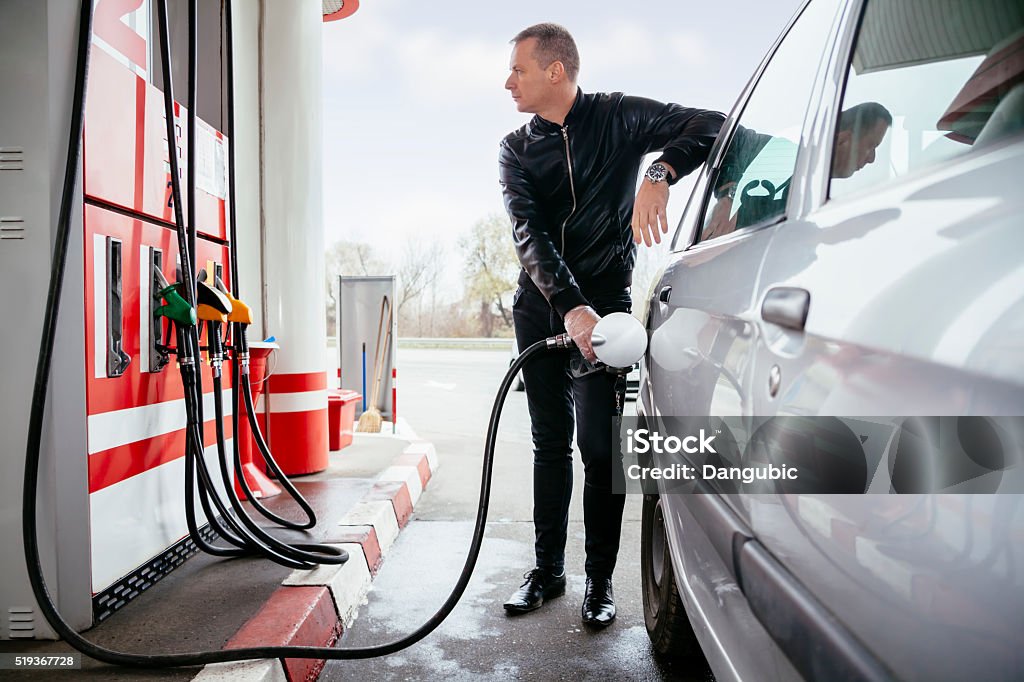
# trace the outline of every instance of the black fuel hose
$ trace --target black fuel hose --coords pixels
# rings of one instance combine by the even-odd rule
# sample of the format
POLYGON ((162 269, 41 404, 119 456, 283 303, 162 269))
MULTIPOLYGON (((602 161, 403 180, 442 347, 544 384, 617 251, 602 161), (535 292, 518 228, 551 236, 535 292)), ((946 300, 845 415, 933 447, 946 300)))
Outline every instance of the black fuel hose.
MULTIPOLYGON (((229 203, 228 222, 230 258, 231 288, 234 298, 240 299, 237 248, 236 166, 235 151, 236 147, 235 122, 233 17, 231 0, 226 0, 223 5, 225 29, 225 55, 226 125, 228 139, 232 141, 228 146, 228 199, 229 203)), ((255 509, 266 518, 284 527, 299 530, 315 527, 317 520, 312 507, 281 470, 266 444, 254 412, 250 407, 247 414, 249 423, 265 461, 277 477, 279 483, 302 510, 308 520, 300 523, 285 518, 267 509, 256 497, 244 477, 239 475, 239 482, 246 498, 255 509)), ((239 434, 237 417, 239 402, 238 396, 240 365, 244 365, 244 389, 250 393, 246 405, 252 403, 251 392, 248 380, 248 360, 242 364, 238 355, 243 354, 248 359, 247 324, 231 324, 232 354, 232 397, 235 417, 232 421, 233 453, 236 470, 240 470, 239 434)))
MULTIPOLYGON (((216 437, 222 482, 234 508, 238 510, 241 504, 234 490, 232 478, 228 471, 223 420, 224 419, 222 377, 221 369, 224 349, 220 323, 210 321, 208 325, 211 360, 216 437)), ((267 518, 287 528, 298 530, 304 530, 315 526, 317 519, 311 507, 302 495, 295 489, 296 500, 307 514, 307 521, 301 524, 278 516, 263 506, 255 496, 244 475, 238 474, 237 480, 248 501, 267 518)), ((293 548, 319 554, 324 554, 342 558, 333 559, 327 563, 343 563, 349 556, 345 550, 331 545, 317 544, 289 543, 293 548)), ((232 423, 235 434, 233 445, 234 470, 239 473, 243 470, 237 438, 238 407, 237 402, 237 374, 233 374, 233 418, 232 423)), ((268 450, 268 462, 284 484, 295 490, 289 479, 279 469, 268 450)), ((258 424, 253 426, 255 433, 259 433, 258 424)), ((255 421, 254 415, 249 414, 250 421, 255 421)))
MULTIPOLYGON (((258 423, 250 384, 248 367, 239 361, 235 353, 233 369, 233 376, 238 378, 237 383, 233 383, 233 389, 241 391, 241 396, 245 406, 248 420, 253 437, 260 452, 269 469, 273 472, 281 485, 306 514, 309 520, 306 524, 297 524, 275 514, 260 504, 244 477, 239 477, 239 482, 248 501, 264 516, 284 526, 297 529, 311 528, 317 522, 312 508, 283 471, 273 455, 263 435, 258 423)), ((238 324, 235 337, 245 344, 246 334, 246 325, 238 324)), ((236 444, 234 451, 236 469, 241 467, 240 453, 236 444)))
POLYGON ((22 527, 26 564, 29 580, 40 611, 57 634, 78 651, 96 660, 115 665, 156 668, 195 666, 215 663, 268 658, 309 658, 323 660, 365 659, 391 654, 415 644, 436 629, 453 610, 467 587, 479 556, 485 530, 492 479, 494 451, 502 407, 516 375, 525 363, 546 350, 568 347, 563 337, 532 344, 514 361, 500 384, 491 412, 484 449, 480 493, 471 544, 459 578, 446 601, 421 627, 401 639, 379 646, 340 649, 327 647, 273 646, 226 650, 147 655, 114 651, 89 641, 71 627, 58 611, 45 581, 40 558, 37 518, 38 486, 42 430, 71 223, 71 213, 79 165, 82 123, 92 17, 92 1, 83 0, 79 25, 78 55, 67 159, 42 332, 32 397, 25 461, 22 518, 22 527))
MULTIPOLYGON (((200 356, 197 326, 181 326, 179 335, 178 362, 183 384, 187 416, 186 441, 186 457, 191 457, 199 476, 199 497, 210 525, 218 535, 246 550, 245 554, 257 554, 288 567, 299 569, 311 568, 313 564, 284 556, 249 534, 233 519, 214 488, 204 457, 201 373, 198 368, 200 356), (231 531, 226 533, 209 507, 210 499, 231 531)), ((174 103, 167 0, 158 0, 159 51, 163 70, 163 97, 173 208, 181 270, 180 282, 183 286, 186 300, 193 309, 197 306, 193 278, 192 252, 184 215, 178 163, 175 148, 174 103)), ((196 526, 193 508, 187 505, 186 512, 188 527, 194 542, 205 551, 213 547, 201 537, 196 526)), ((228 549, 219 549, 211 553, 220 556, 239 554, 228 549)), ((193 481, 186 475, 186 498, 193 481)), ((189 201, 190 212, 194 210, 194 201, 189 201)), ((194 31, 194 22, 190 21, 190 32, 194 31)))
MULTIPOLYGON (((293 546, 275 538, 258 526, 242 507, 229 481, 225 480, 225 490, 233 516, 214 485, 205 460, 202 373, 198 370, 199 350, 198 326, 185 326, 180 329, 181 348, 185 349, 179 356, 188 420, 187 457, 191 457, 199 476, 199 497, 205 514, 214 532, 247 554, 255 554, 294 569, 309 569, 320 563, 343 563, 348 557, 347 553, 337 548, 316 544, 293 546), (209 501, 214 503, 220 518, 210 510, 209 501)), ((172 194, 175 198, 175 221, 180 249, 183 244, 187 250, 181 257, 183 279, 191 286, 195 272, 196 217, 195 186, 195 162, 196 94, 197 84, 196 57, 197 43, 196 0, 190 0, 188 26, 189 42, 187 154, 190 161, 186 173, 188 195, 187 224, 183 222, 180 201, 181 195, 176 153, 170 152, 172 194)), ((166 0, 158 0, 158 13, 160 24, 160 51, 163 67, 163 94, 168 141, 173 139, 174 101, 166 0)), ((205 542, 198 531, 191 506, 187 511, 189 532, 197 546, 220 556, 236 556, 241 554, 228 548, 217 548, 205 542)), ((217 424, 217 448, 222 474, 227 467, 222 424, 217 424)), ((193 486, 193 479, 187 475, 185 485, 188 490, 193 486)))
MULTIPOLYGON (((231 473, 228 469, 223 422, 224 416, 222 398, 222 378, 219 372, 213 375, 214 401, 216 420, 215 426, 218 451, 218 458, 221 480, 232 508, 244 525, 252 530, 253 534, 264 541, 271 547, 287 557, 316 564, 341 564, 349 559, 348 552, 342 548, 326 544, 285 542, 271 535, 269 529, 256 524, 244 509, 233 487, 234 483, 231 473)), ((235 471, 242 471, 236 460, 235 471)), ((239 475, 237 480, 241 481, 243 477, 239 475)))
MULTIPOLYGON (((241 384, 245 386, 244 402, 251 431, 265 461, 277 478, 279 484, 287 490, 289 494, 307 516, 307 522, 299 523, 283 517, 265 507, 256 496, 245 477, 240 475, 238 481, 246 499, 261 515, 282 526, 296 530, 305 530, 315 526, 316 518, 311 506, 281 469, 272 455, 259 427, 254 411, 251 407, 253 402, 248 372, 240 377, 240 364, 236 353, 233 357, 232 374, 232 399, 235 418, 232 423, 233 429, 233 459, 236 472, 242 470, 240 446, 238 438, 239 391, 241 384)), ((245 331, 236 331, 235 335, 236 339, 244 335, 245 331)), ((242 328, 242 324, 235 327, 242 328)))
MULTIPOLYGON (((226 50, 227 134, 232 143, 228 145, 229 246, 231 253, 230 263, 232 288, 235 298, 239 296, 236 241, 237 231, 235 180, 234 77, 233 38, 230 2, 224 9, 227 26, 225 45, 226 50)), ((281 485, 302 510, 306 518, 304 522, 293 521, 268 510, 253 493, 243 475, 238 477, 246 500, 265 518, 287 529, 304 530, 312 528, 318 523, 314 510, 278 466, 265 444, 254 414, 249 412, 251 431, 259 436, 260 448, 266 462, 277 477, 281 485)), ((197 90, 197 0, 189 0, 189 134, 188 139, 190 159, 194 158, 197 90)), ((343 557, 347 556, 343 550, 325 545, 296 545, 296 549, 311 549, 317 553, 343 557)), ((232 427, 233 451, 236 469, 240 471, 238 446, 237 415, 237 400, 234 400, 232 427)), ((189 240, 191 250, 195 254, 196 232, 194 202, 189 200, 189 240)), ((236 345, 234 355, 249 351, 243 334, 235 333, 232 338, 236 345)), ((190 197, 195 193, 194 164, 190 162, 188 178, 190 197)), ((218 438, 219 458, 225 459, 222 433, 218 438)), ((236 498, 233 487, 227 487, 227 495, 236 498)), ((233 371, 238 373, 237 361, 233 366, 233 371)), ((215 387, 215 395, 222 395, 215 387)), ((201 387, 197 397, 202 398, 201 387)))

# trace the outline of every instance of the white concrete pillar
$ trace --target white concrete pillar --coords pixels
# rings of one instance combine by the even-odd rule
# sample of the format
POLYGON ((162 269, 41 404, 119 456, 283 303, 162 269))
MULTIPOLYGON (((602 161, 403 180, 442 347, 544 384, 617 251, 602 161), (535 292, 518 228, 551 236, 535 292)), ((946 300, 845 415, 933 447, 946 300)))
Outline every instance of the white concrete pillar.
POLYGON ((237 251, 240 295, 251 308, 254 318, 248 334, 251 340, 262 339, 264 326, 262 301, 264 294, 262 269, 260 217, 261 213, 260 130, 260 52, 259 30, 262 0, 232 0, 234 31, 235 73, 235 131, 231 142, 235 148, 236 171, 237 251))
POLYGON ((264 247, 267 333, 276 336, 281 347, 276 361, 270 360, 268 369, 274 372, 269 384, 271 446, 286 473, 309 473, 326 468, 328 452, 325 345, 326 336, 324 279, 325 273, 322 203, 322 0, 263 1, 262 107, 263 111, 263 197, 265 238, 264 247))

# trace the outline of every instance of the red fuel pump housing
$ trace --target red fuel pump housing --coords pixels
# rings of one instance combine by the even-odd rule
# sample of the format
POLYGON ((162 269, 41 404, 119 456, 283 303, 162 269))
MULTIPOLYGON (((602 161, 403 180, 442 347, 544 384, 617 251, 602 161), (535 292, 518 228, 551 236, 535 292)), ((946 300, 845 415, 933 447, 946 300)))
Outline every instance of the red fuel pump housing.
MULTIPOLYGON (((98 2, 84 126, 83 168, 84 192, 85 351, 92 587, 94 595, 109 591, 136 571, 145 569, 170 550, 179 554, 187 531, 184 514, 185 406, 181 381, 172 356, 163 368, 153 350, 169 324, 153 318, 154 300, 153 268, 159 267, 168 281, 175 282, 179 256, 172 212, 168 148, 178 155, 183 195, 188 162, 196 163, 197 245, 193 258, 196 268, 214 268, 230 287, 229 246, 227 239, 227 138, 212 127, 198 120, 196 160, 186 158, 187 110, 175 102, 175 139, 167 145, 163 93, 145 77, 148 36, 111 22, 140 13, 133 25, 149 26, 148 7, 141 2, 98 2)), ((213 470, 214 425, 210 367, 202 364, 205 444, 213 470)), ((225 390, 225 423, 231 418, 231 393, 225 390)), ((225 364, 225 386, 230 388, 230 367, 225 364)))

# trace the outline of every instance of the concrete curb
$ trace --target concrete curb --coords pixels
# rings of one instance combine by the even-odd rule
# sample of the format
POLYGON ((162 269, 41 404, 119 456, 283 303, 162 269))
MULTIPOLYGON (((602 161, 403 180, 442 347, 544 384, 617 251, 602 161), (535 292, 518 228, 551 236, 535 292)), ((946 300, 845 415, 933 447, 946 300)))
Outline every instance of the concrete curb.
MULTIPOLYGON (((372 581, 400 531, 410 520, 414 508, 438 464, 436 452, 431 443, 415 439, 384 470, 373 487, 341 520, 343 544, 333 545, 347 550, 351 558, 342 565, 325 565, 309 571, 295 570, 272 595, 268 601, 223 648, 228 649, 271 645, 332 646, 357 616, 359 607, 365 603, 372 581)), ((326 661, 307 659, 273 659, 206 666, 193 680, 200 682, 306 682, 318 679, 326 661)))

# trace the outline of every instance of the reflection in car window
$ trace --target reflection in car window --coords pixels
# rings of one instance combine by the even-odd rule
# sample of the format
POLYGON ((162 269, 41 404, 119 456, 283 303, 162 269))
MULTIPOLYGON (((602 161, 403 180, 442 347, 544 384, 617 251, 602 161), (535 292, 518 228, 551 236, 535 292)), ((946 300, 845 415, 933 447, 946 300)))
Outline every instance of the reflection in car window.
POLYGON ((1018 0, 948 0, 940 4, 910 0, 868 0, 850 66, 834 144, 830 196, 837 197, 867 188, 926 166, 961 155, 968 150, 1024 133, 1024 4, 1018 0))
POLYGON ((784 212, 796 160, 801 131, 813 83, 837 7, 837 0, 812 0, 784 39, 763 73, 745 106, 717 174, 710 184, 709 198, 700 233, 701 242, 781 216, 784 212))

